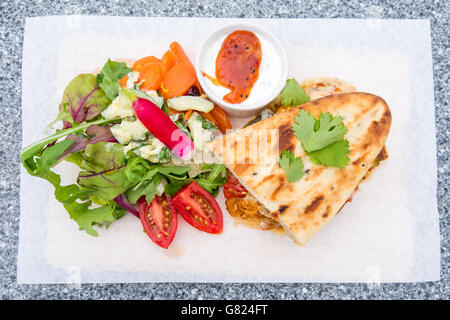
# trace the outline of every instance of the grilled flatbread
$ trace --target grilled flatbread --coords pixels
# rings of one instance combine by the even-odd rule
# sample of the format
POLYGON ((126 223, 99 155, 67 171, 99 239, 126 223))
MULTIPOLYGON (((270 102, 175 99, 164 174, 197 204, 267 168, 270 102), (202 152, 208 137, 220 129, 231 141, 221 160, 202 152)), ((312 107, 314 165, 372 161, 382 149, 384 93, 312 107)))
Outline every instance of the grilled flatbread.
POLYGON ((305 245, 310 239, 315 234, 335 216, 351 196, 378 156, 383 148, 389 132, 391 123, 391 113, 383 98, 367 93, 354 92, 333 95, 318 99, 278 114, 215 140, 207 145, 217 159, 226 165, 255 199, 267 209, 266 215, 280 223, 290 237, 299 245, 305 245), (317 118, 321 112, 329 112, 334 115, 340 114, 348 131, 345 137, 350 142, 350 163, 344 168, 329 168, 311 163, 299 140, 294 136, 291 126, 300 108, 307 110, 317 118), (298 182, 290 183, 286 180, 285 173, 278 163, 278 154, 287 149, 303 159, 305 174, 298 182), (278 137, 273 139, 273 135, 265 135, 263 140, 254 138, 267 129, 278 133, 278 137), (266 144, 266 149, 260 148, 266 144))

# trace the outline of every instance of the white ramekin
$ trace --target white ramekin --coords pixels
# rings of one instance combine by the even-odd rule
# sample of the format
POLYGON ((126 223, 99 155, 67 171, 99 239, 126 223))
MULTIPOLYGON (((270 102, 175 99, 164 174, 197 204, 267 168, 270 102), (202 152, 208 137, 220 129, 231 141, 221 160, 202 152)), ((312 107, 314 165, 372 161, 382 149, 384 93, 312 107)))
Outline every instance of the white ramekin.
POLYGON ((196 71, 200 84, 208 97, 208 98, 221 107, 232 117, 246 117, 251 116, 260 111, 278 95, 285 85, 287 77, 288 69, 287 56, 283 46, 275 36, 267 30, 255 25, 243 23, 237 23, 235 24, 228 24, 213 31, 204 39, 199 48, 196 59, 196 71), (216 95, 210 90, 205 78, 202 74, 202 61, 204 61, 207 50, 217 39, 238 30, 247 30, 263 36, 268 41, 270 41, 280 58, 281 64, 281 76, 278 82, 274 84, 272 90, 268 92, 254 103, 246 105, 228 103, 222 99, 223 97, 216 95))

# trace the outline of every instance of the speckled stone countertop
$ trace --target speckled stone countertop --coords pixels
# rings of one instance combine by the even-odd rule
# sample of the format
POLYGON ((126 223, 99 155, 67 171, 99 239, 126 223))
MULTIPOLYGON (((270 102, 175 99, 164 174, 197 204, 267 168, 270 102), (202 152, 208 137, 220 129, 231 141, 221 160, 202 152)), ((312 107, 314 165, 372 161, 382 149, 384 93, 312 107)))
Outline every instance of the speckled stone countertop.
POLYGON ((450 1, 432 1, 341 1, 298 1, 276 0, 226 1, 211 0, 205 1, 121 1, 25 1, 1 1, 0 7, 0 125, 0 299, 296 299, 450 299, 449 215, 450 155, 450 110, 448 105, 450 52, 449 47, 449 23, 450 1), (17 285, 16 280, 16 271, 19 219, 19 156, 21 145, 21 62, 25 17, 71 14, 128 16, 213 17, 284 18, 423 18, 431 20, 437 139, 438 174, 438 203, 441 237, 441 280, 437 282, 410 284, 385 284, 370 287, 366 284, 197 284, 193 283, 99 284, 85 284, 78 287, 71 285, 17 285))

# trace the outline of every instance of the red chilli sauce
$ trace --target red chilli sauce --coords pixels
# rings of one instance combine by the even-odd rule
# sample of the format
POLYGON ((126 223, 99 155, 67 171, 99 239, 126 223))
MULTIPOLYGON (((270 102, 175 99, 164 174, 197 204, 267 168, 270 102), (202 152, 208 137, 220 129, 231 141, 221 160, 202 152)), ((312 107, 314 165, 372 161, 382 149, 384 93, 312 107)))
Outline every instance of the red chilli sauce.
POLYGON ((259 75, 259 69, 261 64, 262 54, 260 41, 254 33, 249 31, 235 31, 227 36, 223 42, 216 59, 216 80, 203 72, 201 74, 212 81, 215 85, 219 85, 227 88, 232 91, 223 97, 224 101, 235 104, 245 101, 248 97, 252 88, 257 80, 259 75))

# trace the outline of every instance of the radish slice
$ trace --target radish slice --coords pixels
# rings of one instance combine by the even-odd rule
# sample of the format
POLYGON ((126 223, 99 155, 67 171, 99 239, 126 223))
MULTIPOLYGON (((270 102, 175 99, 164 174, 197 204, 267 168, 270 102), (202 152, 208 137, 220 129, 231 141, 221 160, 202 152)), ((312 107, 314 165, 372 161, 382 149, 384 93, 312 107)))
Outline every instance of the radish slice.
POLYGON ((193 153, 194 147, 193 141, 181 130, 177 126, 163 110, 149 100, 141 98, 138 98, 133 101, 133 108, 137 117, 146 128, 158 139, 179 157, 185 160, 190 159, 193 153))

